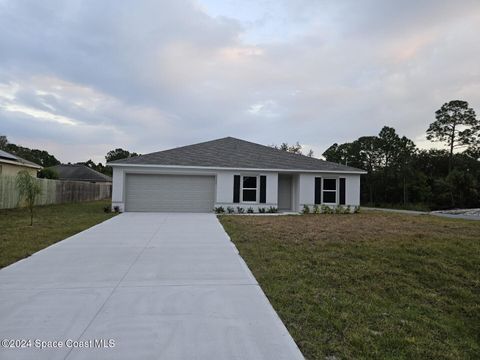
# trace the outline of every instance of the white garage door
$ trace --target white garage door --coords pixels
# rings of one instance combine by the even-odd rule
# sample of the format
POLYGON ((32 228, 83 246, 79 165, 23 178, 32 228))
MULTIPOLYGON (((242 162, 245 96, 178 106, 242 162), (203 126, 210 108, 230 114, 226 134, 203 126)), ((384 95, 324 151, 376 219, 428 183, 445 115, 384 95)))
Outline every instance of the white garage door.
POLYGON ((212 212, 214 204, 215 180, 214 176, 200 176, 166 175, 132 174, 126 174, 126 211, 165 212, 212 212))

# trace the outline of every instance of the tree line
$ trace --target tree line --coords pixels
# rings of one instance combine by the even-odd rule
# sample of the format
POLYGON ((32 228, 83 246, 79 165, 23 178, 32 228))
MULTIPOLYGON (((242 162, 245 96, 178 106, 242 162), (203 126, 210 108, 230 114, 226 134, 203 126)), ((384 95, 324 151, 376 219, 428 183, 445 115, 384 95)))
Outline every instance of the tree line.
POLYGON ((4 135, 0 135, 0 149, 10 153, 18 156, 24 159, 35 163, 43 167, 47 167, 54 166, 60 164, 60 161, 46 151, 45 150, 31 149, 8 142, 8 138, 4 135))
MULTIPOLYGON (((139 156, 140 154, 119 148, 111 150, 107 153, 105 157, 106 163, 117 160, 126 158, 131 157, 139 156)), ((90 159, 85 162, 80 162, 76 164, 82 164, 91 168, 99 172, 112 177, 112 167, 104 165, 100 162, 96 164, 90 159)))
POLYGON ((363 136, 354 141, 330 146, 323 154, 326 160, 364 169, 369 173, 362 175, 361 188, 361 201, 362 205, 411 207, 435 209, 458 207, 480 207, 480 124, 473 109, 469 107, 467 101, 455 100, 443 105, 435 114, 436 120, 427 128, 426 135, 428 140, 440 142, 447 146, 447 150, 419 149, 412 140, 398 134, 394 128, 386 126, 382 128, 377 136, 363 136))
MULTIPOLYGON (((44 150, 32 149, 14 144, 9 142, 7 136, 3 135, 0 135, 0 149, 42 166, 44 169, 39 172, 39 177, 49 178, 52 179, 58 178, 58 174, 53 171, 50 171, 50 167, 61 164, 61 162, 53 155, 44 150)), ((139 156, 139 153, 127 151, 121 148, 109 150, 105 157, 106 163, 112 161, 130 157, 139 156)), ((112 175, 112 167, 104 165, 100 162, 96 164, 93 160, 89 159, 87 161, 74 163, 87 166, 103 174, 110 176, 112 175)))

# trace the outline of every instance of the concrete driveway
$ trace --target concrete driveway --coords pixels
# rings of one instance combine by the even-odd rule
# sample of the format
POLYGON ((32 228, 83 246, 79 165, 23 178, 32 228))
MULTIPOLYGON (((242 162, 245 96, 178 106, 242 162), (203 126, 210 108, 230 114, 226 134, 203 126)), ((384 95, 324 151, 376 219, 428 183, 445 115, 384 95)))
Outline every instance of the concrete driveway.
POLYGON ((0 339, 19 340, 6 343, 18 348, 0 348, 1 359, 203 359, 209 360, 220 359, 304 359, 299 350, 242 259, 214 215, 207 214, 125 213, 45 249, 0 271, 0 339))

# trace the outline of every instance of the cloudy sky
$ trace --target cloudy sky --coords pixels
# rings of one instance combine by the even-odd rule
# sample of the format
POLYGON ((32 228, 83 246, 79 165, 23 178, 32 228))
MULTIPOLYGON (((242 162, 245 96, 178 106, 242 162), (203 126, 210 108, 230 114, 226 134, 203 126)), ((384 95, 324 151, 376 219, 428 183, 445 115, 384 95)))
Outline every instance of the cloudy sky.
POLYGON ((319 156, 331 143, 350 141, 360 136, 377 134, 383 125, 390 125, 425 147, 424 134, 437 109, 445 102, 454 99, 465 99, 480 114, 480 0, 409 0, 401 1, 369 0, 224 0, 122 1, 74 0, 42 1, 0 0, 0 134, 6 134, 11 142, 47 150, 64 162, 84 161, 90 158, 103 162, 106 151, 118 147, 144 153, 226 136, 233 136, 265 144, 299 141, 319 156))

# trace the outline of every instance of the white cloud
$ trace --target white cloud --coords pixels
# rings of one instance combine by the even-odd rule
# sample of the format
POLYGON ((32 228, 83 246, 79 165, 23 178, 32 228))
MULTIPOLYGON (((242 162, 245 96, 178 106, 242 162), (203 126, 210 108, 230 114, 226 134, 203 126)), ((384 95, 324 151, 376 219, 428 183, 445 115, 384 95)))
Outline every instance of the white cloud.
POLYGON ((40 121, 52 122, 64 125, 79 125, 75 121, 67 117, 59 115, 54 114, 50 112, 39 110, 31 107, 14 104, 8 104, 6 105, 0 105, 0 109, 2 109, 8 112, 17 112, 29 116, 34 119, 38 119, 40 121))
POLYGON ((252 105, 247 109, 248 113, 256 116, 269 117, 274 117, 279 116, 277 103, 273 100, 266 100, 264 101, 258 102, 252 105))

